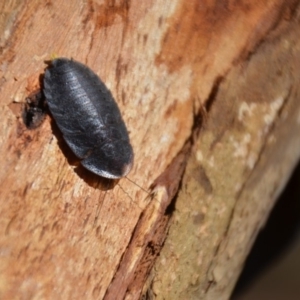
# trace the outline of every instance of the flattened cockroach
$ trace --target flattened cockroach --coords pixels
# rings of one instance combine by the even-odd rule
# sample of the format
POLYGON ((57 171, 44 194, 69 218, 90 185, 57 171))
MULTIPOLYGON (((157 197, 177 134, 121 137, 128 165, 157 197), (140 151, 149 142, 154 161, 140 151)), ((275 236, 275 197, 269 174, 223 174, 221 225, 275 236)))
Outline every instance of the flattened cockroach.
POLYGON ((44 80, 44 94, 51 113, 61 131, 66 142, 77 157, 81 159, 81 163, 85 168, 98 175, 104 177, 114 179, 120 178, 128 174, 131 169, 133 162, 133 151, 125 124, 123 120, 119 109, 111 93, 105 85, 95 73, 86 66, 76 61, 64 58, 59 58, 53 60, 45 73, 44 80))

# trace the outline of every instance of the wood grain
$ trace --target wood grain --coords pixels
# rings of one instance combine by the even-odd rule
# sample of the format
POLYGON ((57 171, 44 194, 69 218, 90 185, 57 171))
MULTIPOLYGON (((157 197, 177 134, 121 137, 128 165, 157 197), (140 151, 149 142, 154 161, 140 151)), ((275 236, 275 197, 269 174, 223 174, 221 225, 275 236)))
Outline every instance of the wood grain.
POLYGON ((300 152, 298 133, 299 119, 298 89, 299 83, 299 20, 298 1, 172 1, 107 1, 39 1, 10 1, 0 4, 1 18, 0 87, 1 91, 0 162, 0 299, 138 299, 143 296, 161 299, 228 299, 251 244, 297 160, 300 152), (107 85, 116 99, 128 128, 135 155, 134 167, 128 177, 115 182, 104 180, 86 171, 68 148, 50 114, 39 128, 29 131, 22 122, 22 110, 27 96, 40 88, 40 79, 46 67, 45 61, 54 56, 71 57, 90 66, 107 85))

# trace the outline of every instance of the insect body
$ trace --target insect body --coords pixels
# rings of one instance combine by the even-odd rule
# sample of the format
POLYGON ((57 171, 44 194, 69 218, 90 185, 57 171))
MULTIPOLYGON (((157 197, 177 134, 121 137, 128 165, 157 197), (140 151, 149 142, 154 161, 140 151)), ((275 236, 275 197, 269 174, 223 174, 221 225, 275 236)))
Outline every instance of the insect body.
POLYGON ((129 173, 133 163, 133 151, 129 139, 127 130, 118 107, 110 92, 97 75, 90 69, 84 65, 78 62, 64 58, 59 58, 52 61, 51 66, 46 70, 44 78, 44 93, 50 110, 67 143, 78 158, 82 159, 81 164, 90 171, 100 176, 113 179, 121 178, 129 173))

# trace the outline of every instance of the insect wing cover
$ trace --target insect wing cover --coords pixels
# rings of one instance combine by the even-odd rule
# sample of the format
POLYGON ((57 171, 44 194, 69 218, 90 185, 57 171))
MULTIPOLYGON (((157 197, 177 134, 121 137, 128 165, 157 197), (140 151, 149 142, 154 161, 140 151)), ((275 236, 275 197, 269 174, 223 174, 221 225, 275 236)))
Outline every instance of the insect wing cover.
POLYGON ((97 75, 90 69, 86 66, 76 61, 64 58, 53 59, 50 67, 46 70, 44 78, 44 93, 51 113, 62 133, 65 140, 76 156, 80 158, 83 166, 92 172, 100 176, 113 179, 121 178, 129 173, 133 164, 133 151, 125 124, 123 120, 119 109, 111 93, 97 75))

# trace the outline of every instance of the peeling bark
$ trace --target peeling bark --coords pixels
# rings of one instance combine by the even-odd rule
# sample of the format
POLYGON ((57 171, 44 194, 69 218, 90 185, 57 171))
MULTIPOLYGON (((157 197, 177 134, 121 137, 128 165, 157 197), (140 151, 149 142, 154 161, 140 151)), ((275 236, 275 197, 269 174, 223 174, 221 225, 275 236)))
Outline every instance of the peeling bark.
POLYGON ((300 155, 299 120, 300 43, 298 38, 300 29, 298 1, 181 1, 68 1, 55 0, 51 1, 6 1, 0 5, 0 38, 1 108, 0 145, 1 149, 0 192, 1 205, 0 212, 0 299, 138 299, 142 297, 160 299, 228 299, 255 238, 300 155), (54 56, 72 57, 90 66, 109 87, 117 101, 127 126, 135 153, 135 165, 128 177, 115 182, 102 179, 86 171, 68 148, 50 115, 34 130, 28 130, 21 119, 26 97, 40 89, 40 80, 49 59, 54 56))

